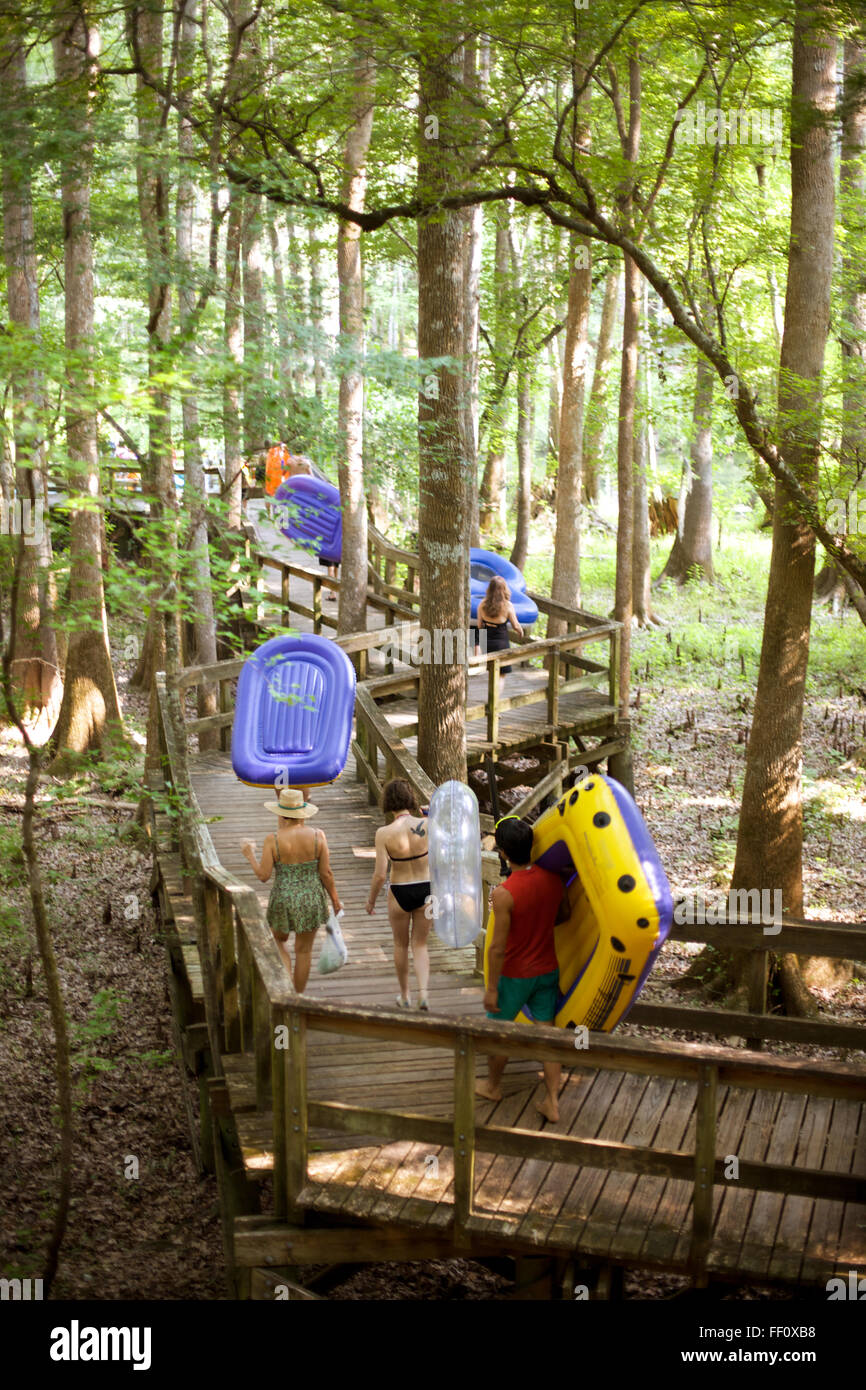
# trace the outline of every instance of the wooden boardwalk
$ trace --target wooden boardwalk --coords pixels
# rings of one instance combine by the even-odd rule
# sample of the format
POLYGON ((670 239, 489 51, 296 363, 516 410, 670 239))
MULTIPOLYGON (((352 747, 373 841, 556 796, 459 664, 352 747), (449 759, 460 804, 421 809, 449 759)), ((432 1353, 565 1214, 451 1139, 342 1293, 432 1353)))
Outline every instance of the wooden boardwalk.
MULTIPOLYGON (((615 1285, 615 1267, 667 1269, 707 1279, 823 1287, 828 1277, 866 1272, 866 1078, 862 1063, 862 1029, 829 1023, 637 1003, 641 1037, 626 1023, 611 1037, 593 1033, 586 1053, 563 1030, 518 1028, 485 1020, 474 948, 448 951, 431 932, 430 1014, 398 1009, 385 893, 373 918, 365 913, 382 781, 397 769, 424 799, 434 788, 416 759, 419 671, 393 653, 396 626, 414 615, 417 558, 373 537, 367 632, 342 639, 359 672, 355 733, 347 769, 337 782, 314 791, 345 915, 350 962, 335 976, 313 974, 304 997, 295 996, 263 917, 270 886, 258 884, 239 849, 242 837, 262 842, 275 828, 262 791, 236 781, 227 751, 202 751, 215 732, 227 750, 239 659, 156 678, 164 768, 153 790, 172 790, 176 816, 153 813, 159 872, 156 884, 171 960, 170 982, 184 1055, 199 1079, 202 1166, 218 1174, 229 1281, 239 1296, 273 1297, 273 1278, 297 1280, 303 1267, 450 1256, 545 1257, 549 1290, 598 1275, 597 1296, 615 1285), (733 1047, 646 1039, 647 1026, 725 1037, 778 1038, 853 1050, 854 1064, 794 1060, 733 1047), (564 1063, 560 1122, 550 1126, 538 1113, 540 1060, 564 1063), (472 1096, 488 1050, 510 1058, 497 1104, 472 1096), (197 717, 195 687, 213 681, 219 690, 219 716, 197 717)), ((496 763, 521 750, 537 763, 520 814, 560 794, 579 759, 629 779, 628 731, 618 710, 618 626, 538 595, 541 612, 565 621, 568 633, 526 646, 499 694, 497 656, 470 677, 465 721, 468 759, 512 787, 524 772, 496 763)), ((262 591, 242 594, 240 632, 246 644, 266 639, 273 620, 306 633, 337 613, 320 569, 257 517, 262 591)), ((738 926, 676 929, 678 939, 855 959, 866 948, 866 929, 836 924, 787 923, 769 940, 747 916, 738 926)))
MULTIPOLYGON (((685 1271, 688 1267, 692 1217, 692 1181, 481 1152, 476 1158, 474 1212, 467 1225, 514 1248, 685 1271)), ((850 1269, 866 1272, 866 1219, 863 1206, 740 1187, 735 1179, 716 1188, 708 1272, 722 1277, 813 1284, 850 1269)), ((384 1227, 399 1225, 441 1240, 454 1222, 453 1147, 439 1142, 383 1141, 344 1135, 315 1126, 310 1129, 309 1181, 299 1203, 310 1211, 384 1227)), ((697 1087, 694 1081, 577 1066, 565 1075, 558 1126, 545 1125, 534 1106, 541 1093, 536 1063, 512 1061, 506 1070, 501 1103, 477 1101, 478 1124, 686 1152, 694 1149, 697 1087)), ((373 864, 373 836, 382 819, 348 769, 338 782, 313 793, 321 810, 316 822, 328 836, 338 890, 345 905, 349 964, 333 976, 311 975, 309 997, 392 1009, 396 991, 384 893, 372 918, 364 910, 373 864)), ((720 1085, 716 1156, 866 1176, 866 1108, 862 1102, 720 1085)), ((308 1098, 445 1119, 454 1115, 453 1056, 446 1050, 314 1030, 308 1040, 308 1098)), ((238 847, 242 836, 254 837, 259 849, 274 820, 262 805, 267 793, 237 783, 224 752, 190 755, 191 780, 221 863, 266 901, 268 888, 255 880, 238 847)), ((252 1057, 238 1052, 222 1058, 246 1170, 253 1182, 273 1172, 273 1120, 270 1111, 256 1110, 252 1057)), ((481 984, 474 972, 474 950, 448 951, 431 932, 431 1011, 453 1018, 481 1016, 481 984)))

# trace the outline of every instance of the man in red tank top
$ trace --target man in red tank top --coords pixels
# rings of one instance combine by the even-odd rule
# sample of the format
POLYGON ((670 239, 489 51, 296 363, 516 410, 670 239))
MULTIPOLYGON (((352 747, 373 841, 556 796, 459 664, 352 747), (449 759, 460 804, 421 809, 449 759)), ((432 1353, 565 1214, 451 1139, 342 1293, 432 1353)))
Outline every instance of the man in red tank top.
MULTIPOLYGON (((505 882, 493 891, 491 902, 494 914, 493 936, 488 957, 488 983, 483 1002, 490 1018, 513 1021, 523 1009, 538 1023, 554 1023, 558 991, 558 965, 554 943, 554 929, 562 901, 563 885, 558 876, 530 862, 533 839, 532 826, 514 816, 501 821, 496 828, 496 843, 511 871, 505 882)), ((562 1068, 559 1063, 543 1063, 546 1094, 536 1108, 551 1123, 559 1120, 558 1098, 562 1068)), ((507 1059, 501 1056, 488 1057, 488 1080, 476 1082, 476 1093, 489 1100, 501 1100, 500 1082, 507 1059)))

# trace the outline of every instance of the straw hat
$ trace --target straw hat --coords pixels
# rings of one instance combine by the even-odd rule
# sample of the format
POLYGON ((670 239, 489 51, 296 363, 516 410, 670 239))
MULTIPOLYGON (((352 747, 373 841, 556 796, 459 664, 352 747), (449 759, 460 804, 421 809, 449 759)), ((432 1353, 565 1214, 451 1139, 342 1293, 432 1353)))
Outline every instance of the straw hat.
POLYGON ((318 813, 319 808, 311 803, 304 800, 302 791, 298 788, 285 787, 280 790, 278 798, 276 802, 263 803, 266 809, 276 814, 287 818, 298 819, 306 819, 318 813))

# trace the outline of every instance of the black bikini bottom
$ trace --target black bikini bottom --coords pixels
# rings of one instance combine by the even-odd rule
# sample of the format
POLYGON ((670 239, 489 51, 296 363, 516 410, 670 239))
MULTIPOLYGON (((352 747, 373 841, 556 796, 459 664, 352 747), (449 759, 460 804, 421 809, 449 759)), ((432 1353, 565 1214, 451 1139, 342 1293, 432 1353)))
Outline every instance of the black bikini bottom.
POLYGON ((405 911, 410 913, 424 906, 430 894, 430 881, 407 884, 391 884, 391 891, 399 906, 405 911))

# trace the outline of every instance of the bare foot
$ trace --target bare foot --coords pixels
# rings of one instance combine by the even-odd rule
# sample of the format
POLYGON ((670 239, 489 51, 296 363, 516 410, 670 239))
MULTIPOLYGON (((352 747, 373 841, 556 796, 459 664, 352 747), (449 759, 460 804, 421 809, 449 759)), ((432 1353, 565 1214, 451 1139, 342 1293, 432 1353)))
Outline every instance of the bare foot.
POLYGON ((492 1087, 488 1081, 476 1081, 475 1088, 475 1093, 480 1096, 488 1100, 494 1101, 498 1101, 502 1099, 502 1093, 500 1089, 492 1087))
POLYGON ((553 1123, 559 1122, 559 1112, 558 1105, 551 1100, 549 1096, 545 1096, 541 1101, 537 1102, 536 1108, 545 1119, 553 1123))

